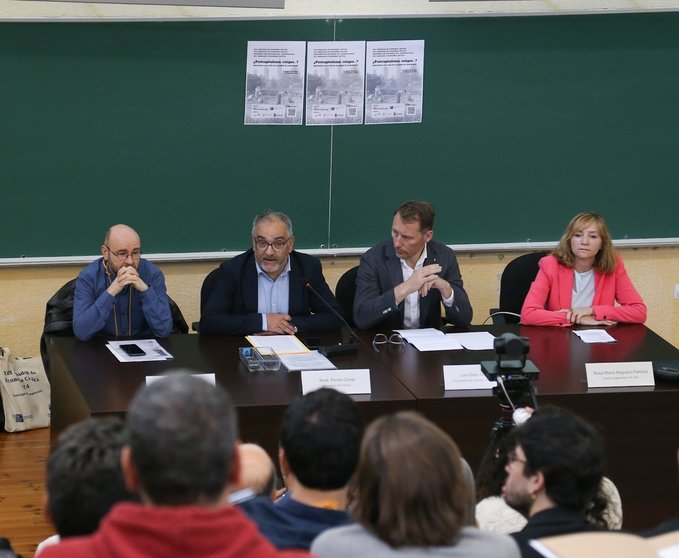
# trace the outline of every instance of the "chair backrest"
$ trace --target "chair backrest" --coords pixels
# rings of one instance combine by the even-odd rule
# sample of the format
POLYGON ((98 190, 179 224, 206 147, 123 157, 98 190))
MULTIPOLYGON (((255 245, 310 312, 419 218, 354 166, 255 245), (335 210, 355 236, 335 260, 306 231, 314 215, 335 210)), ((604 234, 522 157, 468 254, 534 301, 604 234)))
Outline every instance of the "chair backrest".
POLYGON ((168 300, 173 321, 172 334, 188 334, 189 328, 187 323, 180 309, 176 303, 172 298, 168 296, 168 300))
MULTIPOLYGON (((203 315, 204 306, 208 298, 218 279, 219 267, 209 272, 203 281, 200 293, 200 315, 203 315)), ((199 321, 192 322, 192 330, 198 332, 199 332, 199 321)))
POLYGON ((76 281, 75 277, 66 283, 46 302, 44 326, 40 341, 40 346, 41 356, 46 374, 51 379, 50 373, 49 352, 47 344, 49 337, 56 336, 73 336, 73 305, 76 281))
MULTIPOLYGON (((536 276, 539 269, 538 264, 539 260, 548 253, 543 251, 521 255, 509 262, 502 273, 500 284, 499 311, 520 314, 524 301, 532 283, 536 276)), ((520 318, 512 316, 505 316, 506 323, 518 323, 520 318)))
POLYGON ((358 270, 358 266, 355 266, 345 272, 338 281, 335 290, 335 296, 343 311, 344 317, 351 327, 355 327, 353 319, 353 306, 356 289, 356 279, 358 270))

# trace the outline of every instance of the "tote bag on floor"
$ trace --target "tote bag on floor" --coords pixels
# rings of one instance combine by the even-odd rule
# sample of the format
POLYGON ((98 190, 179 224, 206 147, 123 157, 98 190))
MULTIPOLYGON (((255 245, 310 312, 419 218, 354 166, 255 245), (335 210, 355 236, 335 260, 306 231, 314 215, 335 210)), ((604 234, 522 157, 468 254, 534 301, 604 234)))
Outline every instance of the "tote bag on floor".
POLYGON ((2 377, 0 383, 5 422, 5 431, 14 432, 46 427, 50 425, 50 386, 40 357, 22 358, 12 358, 9 349, 0 347, 0 370, 2 377))

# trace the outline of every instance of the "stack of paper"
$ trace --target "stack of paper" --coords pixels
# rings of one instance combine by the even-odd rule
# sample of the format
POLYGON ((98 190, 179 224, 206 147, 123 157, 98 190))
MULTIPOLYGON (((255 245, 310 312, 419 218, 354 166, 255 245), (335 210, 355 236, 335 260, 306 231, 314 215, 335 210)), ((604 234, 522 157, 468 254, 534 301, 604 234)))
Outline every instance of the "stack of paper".
POLYGON ((105 345, 120 362, 162 361, 171 359, 174 357, 169 353, 154 339, 147 339, 143 340, 110 341, 105 345), (145 354, 135 356, 131 356, 121 348, 122 345, 136 344, 145 354))
POLYGON ((278 355, 282 363, 288 371, 297 370, 317 370, 336 369, 336 366, 323 355, 316 351, 312 351, 307 347, 295 335, 252 335, 245 337, 253 346, 260 350, 265 349, 271 349, 278 355))

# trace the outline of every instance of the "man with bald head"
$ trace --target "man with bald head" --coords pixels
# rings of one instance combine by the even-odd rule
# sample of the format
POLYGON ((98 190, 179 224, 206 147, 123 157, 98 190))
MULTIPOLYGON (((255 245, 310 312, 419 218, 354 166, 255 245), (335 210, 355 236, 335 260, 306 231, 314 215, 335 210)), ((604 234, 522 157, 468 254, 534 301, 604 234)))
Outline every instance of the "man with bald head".
POLYGON ((117 224, 107 231, 101 249, 102 257, 94 261, 79 274, 76 284, 73 313, 73 327, 75 336, 81 340, 86 340, 98 334, 114 337, 147 336, 164 337, 170 335, 172 328, 172 318, 163 274, 155 265, 141 257, 141 241, 136 231, 127 225, 117 224))

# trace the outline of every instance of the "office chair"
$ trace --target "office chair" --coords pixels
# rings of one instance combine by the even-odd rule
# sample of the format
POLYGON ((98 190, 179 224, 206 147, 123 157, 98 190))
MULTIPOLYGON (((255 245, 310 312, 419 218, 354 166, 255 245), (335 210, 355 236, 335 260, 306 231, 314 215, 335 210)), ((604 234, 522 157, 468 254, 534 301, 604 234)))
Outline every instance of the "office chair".
MULTIPOLYGON (((40 341, 40 348, 41 356, 47 377, 51 379, 50 371, 49 350, 48 345, 53 337, 62 336, 74 336, 73 327, 73 308, 75 288, 77 279, 73 278, 66 283, 46 302, 46 308, 43 332, 40 341)), ((188 326, 179 307, 173 299, 168 296, 168 300, 173 321, 172 334, 188 334, 188 326)))
POLYGON ((532 282, 535 278, 539 269, 538 261, 548 253, 543 251, 521 255, 509 262, 503 271, 500 282, 499 308, 490 308, 490 316, 494 324, 519 323, 522 306, 532 282))
POLYGON ((51 380, 50 370, 49 353, 48 345, 53 337, 62 336, 73 336, 73 307, 76 279, 74 278, 65 283, 46 303, 44 326, 40 341, 40 348, 41 356, 47 377, 51 380))
POLYGON ((335 290, 335 296, 343 311, 344 318, 351 327, 355 327, 355 324, 353 320, 353 306, 356 289, 356 279, 358 270, 358 266, 355 266, 345 272, 338 281, 335 290))
MULTIPOLYGON (((218 274, 219 268, 215 268, 206 276, 202 284, 200 294, 200 315, 202 316, 205 303, 216 283, 218 278, 218 274)), ((199 327, 200 321, 192 322, 192 330, 199 333, 199 327)))

